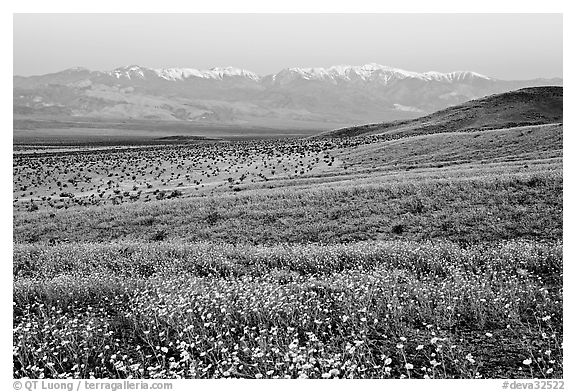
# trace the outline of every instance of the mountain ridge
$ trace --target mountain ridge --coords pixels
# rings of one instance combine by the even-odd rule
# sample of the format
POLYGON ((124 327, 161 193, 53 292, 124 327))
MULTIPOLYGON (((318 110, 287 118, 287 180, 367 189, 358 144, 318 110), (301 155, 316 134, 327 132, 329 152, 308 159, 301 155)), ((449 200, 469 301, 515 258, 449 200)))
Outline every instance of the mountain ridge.
POLYGON ((99 119, 149 119, 249 126, 273 121, 291 127, 303 122, 317 125, 319 129, 329 129, 328 124, 352 125, 361 122, 373 122, 409 119, 475 98, 525 87, 543 85, 562 85, 562 79, 537 79, 525 81, 505 81, 470 71, 458 71, 443 73, 432 71, 421 73, 371 63, 359 66, 342 65, 325 68, 286 68, 277 73, 263 76, 241 68, 231 67, 216 67, 206 70, 191 68, 151 68, 134 65, 119 67, 109 71, 92 71, 86 68, 76 67, 50 74, 24 77, 14 76, 13 104, 15 118, 72 118, 79 117, 99 119))
POLYGON ((448 72, 429 71, 423 72, 416 72, 374 63, 368 63, 363 65, 335 65, 328 67, 286 67, 276 73, 268 74, 258 74, 247 69, 231 66, 203 69, 187 67, 166 67, 158 68, 136 65, 129 65, 117 67, 111 70, 105 71, 91 70, 85 67, 74 67, 48 74, 24 76, 20 75, 14 75, 15 78, 34 78, 64 73, 79 72, 85 72, 103 75, 109 75, 117 78, 126 77, 131 78, 133 74, 145 78, 145 73, 152 71, 159 77, 169 80, 182 80, 190 77, 209 78, 217 78, 237 76, 258 80, 269 78, 274 79, 281 73, 291 73, 300 74, 303 78, 312 79, 324 79, 328 77, 334 77, 349 78, 351 73, 365 78, 375 72, 391 74, 405 78, 420 78, 429 80, 436 79, 453 80, 451 79, 474 78, 501 80, 496 78, 486 76, 473 71, 465 70, 460 70, 448 72))

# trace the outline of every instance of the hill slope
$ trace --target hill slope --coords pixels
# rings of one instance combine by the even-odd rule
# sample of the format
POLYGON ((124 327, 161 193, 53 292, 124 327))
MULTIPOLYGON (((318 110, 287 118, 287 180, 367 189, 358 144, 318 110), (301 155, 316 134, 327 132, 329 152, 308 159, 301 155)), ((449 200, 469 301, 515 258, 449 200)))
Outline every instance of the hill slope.
POLYGON ((423 117, 411 120, 372 124, 343 128, 323 133, 318 136, 323 137, 351 137, 373 135, 388 135, 394 138, 425 134, 505 128, 528 125, 539 125, 563 122, 563 88, 554 86, 526 88, 510 92, 493 95, 448 108, 423 117))

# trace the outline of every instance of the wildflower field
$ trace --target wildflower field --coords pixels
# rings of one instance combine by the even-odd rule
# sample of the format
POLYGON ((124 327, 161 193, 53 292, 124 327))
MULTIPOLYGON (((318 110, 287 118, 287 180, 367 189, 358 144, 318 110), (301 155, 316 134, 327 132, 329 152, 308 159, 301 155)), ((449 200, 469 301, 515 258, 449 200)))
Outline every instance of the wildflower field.
MULTIPOLYGON (((239 191, 224 186, 212 193, 166 199, 123 201, 118 204, 72 205, 60 208, 38 203, 39 209, 25 209, 15 203, 13 271, 13 374, 15 378, 527 378, 563 378, 562 149, 549 149, 543 157, 528 153, 542 149, 537 143, 525 143, 519 156, 503 155, 499 162, 466 160, 430 167, 428 158, 414 168, 373 168, 371 161, 347 172, 318 167, 309 175, 268 179, 239 191)), ((358 156, 356 146, 332 147, 335 164, 343 166, 358 156)), ((42 165, 43 155, 30 155, 30 164, 42 165)), ((473 156, 459 149, 460 157, 473 156)))
POLYGON ((511 241, 462 248, 449 242, 384 242, 362 242, 351 245, 319 245, 267 246, 164 243, 73 244, 54 247, 39 245, 16 245, 14 260, 15 288, 14 377, 48 377, 153 377, 291 377, 467 377, 562 377, 562 251, 560 242, 511 241))

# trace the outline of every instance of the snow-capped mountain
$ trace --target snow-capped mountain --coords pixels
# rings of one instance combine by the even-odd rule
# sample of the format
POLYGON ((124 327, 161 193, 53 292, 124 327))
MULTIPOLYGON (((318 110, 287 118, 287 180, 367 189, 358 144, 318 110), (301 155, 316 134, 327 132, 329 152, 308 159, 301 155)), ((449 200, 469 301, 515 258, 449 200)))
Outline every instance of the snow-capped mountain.
MULTIPOLYGON (((277 82, 285 79, 298 79, 320 81, 348 81, 361 80, 367 82, 376 82, 387 83, 393 80, 414 79, 425 81, 439 81, 450 82, 477 79, 492 80, 488 77, 471 71, 458 71, 447 73, 442 73, 433 71, 421 73, 371 63, 360 66, 340 65, 327 68, 316 67, 306 68, 287 68, 276 74, 260 76, 251 71, 234 67, 217 67, 206 70, 202 70, 194 68, 158 68, 154 69, 135 65, 120 67, 104 73, 119 79, 141 79, 160 78, 172 81, 180 81, 193 78, 220 80, 237 77, 257 81, 265 79, 277 82)), ((88 70, 79 66, 65 71, 71 72, 88 70)))
POLYGON ((134 65, 117 68, 105 73, 118 79, 137 79, 160 78, 171 81, 186 80, 184 79, 195 78, 220 80, 237 77, 258 81, 261 78, 253 72, 234 67, 226 67, 222 68, 218 67, 212 68, 208 70, 200 70, 193 68, 166 68, 154 69, 134 65))
POLYGON ((135 65, 120 67, 110 71, 93 71, 78 67, 51 74, 27 77, 14 76, 14 112, 16 117, 67 116, 71 117, 174 120, 217 123, 250 124, 282 123, 288 126, 302 124, 316 124, 320 126, 412 118, 475 98, 529 86, 562 85, 562 79, 518 81, 503 81, 470 71, 440 72, 414 72, 372 63, 358 66, 341 65, 324 68, 287 68, 270 75, 260 75, 244 69, 233 67, 213 68, 206 70, 191 68, 151 68, 135 65))
POLYGON ((361 80, 367 82, 378 82, 386 84, 394 80, 415 79, 423 81, 443 81, 448 82, 477 79, 492 80, 488 77, 474 72, 466 71, 459 71, 447 73, 442 73, 433 71, 421 73, 408 71, 372 63, 361 66, 338 65, 327 68, 288 68, 275 75, 272 75, 272 81, 278 81, 285 77, 292 78, 300 78, 306 80, 352 81, 357 80, 361 80))

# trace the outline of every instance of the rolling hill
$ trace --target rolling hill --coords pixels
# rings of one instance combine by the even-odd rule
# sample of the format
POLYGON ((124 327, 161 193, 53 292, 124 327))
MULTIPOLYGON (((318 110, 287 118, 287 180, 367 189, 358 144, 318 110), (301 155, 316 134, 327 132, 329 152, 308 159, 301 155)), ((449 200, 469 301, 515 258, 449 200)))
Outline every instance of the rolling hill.
POLYGON ((546 86, 544 87, 534 87, 493 95, 448 108, 413 120, 378 123, 342 128, 322 133, 318 137, 351 137, 375 135, 387 136, 394 138, 437 133, 507 128, 522 126, 561 123, 563 119, 563 87, 546 86))

